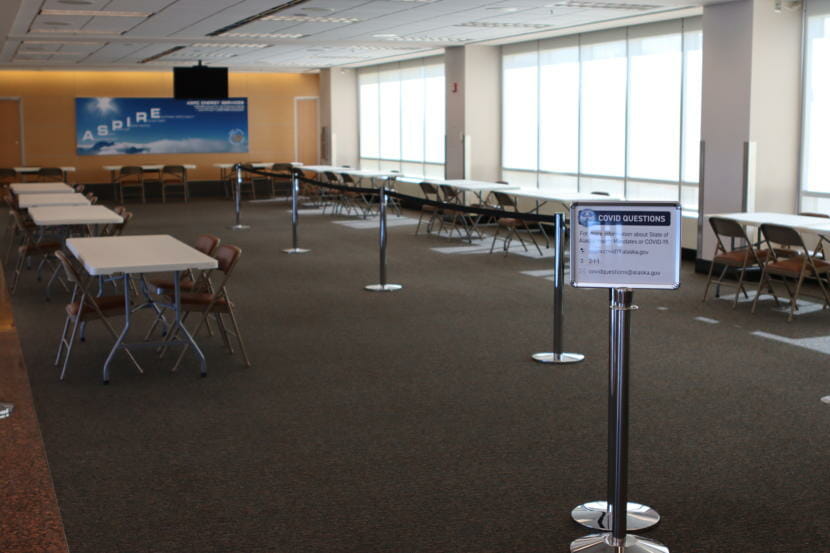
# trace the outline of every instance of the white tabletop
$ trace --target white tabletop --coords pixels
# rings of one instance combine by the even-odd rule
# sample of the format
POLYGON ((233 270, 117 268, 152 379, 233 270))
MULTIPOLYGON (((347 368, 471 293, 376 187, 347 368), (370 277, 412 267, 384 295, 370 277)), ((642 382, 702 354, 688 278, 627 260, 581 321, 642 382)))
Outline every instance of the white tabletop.
POLYGON ((11 183, 10 186, 11 190, 16 194, 26 193, 30 194, 67 193, 75 193, 74 189, 64 183, 55 182, 51 183, 41 182, 33 182, 29 183, 11 183))
MULTIPOLYGON (((255 168, 269 168, 277 162, 258 162, 254 163, 242 162, 243 164, 248 165, 255 168)), ((214 167, 222 169, 228 169, 232 168, 236 164, 232 163, 214 163, 213 166, 214 167)), ((295 167, 304 165, 300 162, 289 162, 289 164, 295 167)))
POLYGON ((826 225, 830 222, 827 218, 770 212, 735 212, 731 213, 710 214, 706 217, 719 217, 731 219, 743 224, 750 225, 773 224, 793 227, 803 231, 812 227, 826 225))
POLYGON ((142 235, 132 236, 70 238, 66 240, 66 246, 83 264, 89 275, 110 275, 116 273, 144 273, 178 271, 189 269, 212 269, 217 267, 217 261, 169 235, 142 235))
POLYGON ((493 182, 464 179, 459 179, 441 180, 427 179, 427 182, 442 185, 449 185, 460 189, 472 191, 486 191, 490 190, 505 191, 509 191, 519 189, 519 186, 493 182))
MULTIPOLYGON (((153 164, 151 165, 140 165, 141 168, 146 171, 159 171, 166 165, 160 164, 153 164)), ((123 165, 105 165, 101 166, 106 170, 111 171, 120 171, 123 165)), ((192 164, 181 164, 179 165, 185 168, 185 169, 192 170, 197 168, 197 166, 192 164)))
MULTIPOLYGON (((25 167, 14 167, 14 171, 21 173, 30 173, 39 171, 42 167, 27 166, 25 167)), ((72 166, 61 166, 60 169, 64 172, 73 172, 77 169, 72 166)))
POLYGON ((34 207, 29 209, 29 213, 36 225, 41 226, 76 225, 113 224, 123 222, 123 217, 102 205, 90 205, 88 206, 56 206, 34 207))
POLYGON ((614 195, 609 196, 580 192, 570 192, 564 191, 558 192, 546 190, 522 188, 518 188, 507 193, 517 197, 529 198, 544 201, 555 201, 563 203, 571 203, 577 201, 597 201, 612 200, 617 201, 622 199, 614 195))
POLYGON ((84 195, 76 193, 68 194, 64 193, 36 194, 23 193, 18 196, 18 204, 20 208, 26 208, 42 206, 58 206, 81 205, 90 205, 90 201, 84 195))

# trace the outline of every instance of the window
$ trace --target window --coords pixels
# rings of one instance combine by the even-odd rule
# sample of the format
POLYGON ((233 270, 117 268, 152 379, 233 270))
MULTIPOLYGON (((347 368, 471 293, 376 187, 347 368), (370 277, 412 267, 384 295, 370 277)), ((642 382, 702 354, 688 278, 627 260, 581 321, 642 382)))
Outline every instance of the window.
POLYGON ((386 170, 398 170, 415 175, 443 176, 444 152, 445 99, 443 59, 439 58, 427 58, 418 60, 361 69, 358 75, 360 123, 360 149, 361 167, 386 170))
POLYGON ((830 2, 817 2, 808 4, 805 38, 804 84, 804 111, 802 147, 801 210, 825 212, 830 210, 830 158, 827 154, 830 149, 830 74, 827 70, 830 59, 830 2))
POLYGON ((503 176, 512 183, 584 192, 605 191, 638 200, 680 200, 686 209, 697 209, 700 129, 702 30, 698 17, 505 46, 503 50, 503 176))

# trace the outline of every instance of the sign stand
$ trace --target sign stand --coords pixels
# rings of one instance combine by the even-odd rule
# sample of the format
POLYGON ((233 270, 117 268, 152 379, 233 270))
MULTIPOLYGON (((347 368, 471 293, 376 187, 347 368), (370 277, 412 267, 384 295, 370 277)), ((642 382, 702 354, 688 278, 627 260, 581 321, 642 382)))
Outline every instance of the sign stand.
POLYGON ((570 548, 572 553, 668 553, 670 549, 656 541, 626 533, 651 527, 660 520, 659 514, 648 506, 628 502, 628 421, 629 411, 628 388, 630 330, 631 312, 638 308, 632 304, 633 289, 677 289, 680 281, 680 205, 675 202, 575 202, 571 208, 571 284, 577 287, 610 288, 610 319, 608 431, 608 501, 585 503, 572 511, 573 519, 587 527, 607 531, 586 536, 573 541, 570 548))
POLYGON ((554 290, 553 313, 553 352, 536 353, 531 356, 534 360, 541 363, 566 364, 579 362, 584 360, 584 355, 577 353, 564 353, 562 344, 563 322, 563 299, 564 277, 564 232, 565 226, 563 213, 559 212, 554 215, 554 290))
POLYGON ((574 553, 669 553, 668 548, 656 541, 627 533, 627 519, 628 419, 628 389, 630 322, 630 313, 638 308, 632 304, 633 290, 626 288, 613 288, 612 293, 610 324, 610 357, 609 362, 611 374, 609 400, 609 446, 613 453, 609 452, 608 493, 611 499, 609 512, 612 532, 590 535, 573 541, 570 550, 574 553))
POLYGON ((292 254, 301 254, 310 252, 310 249, 298 248, 298 195, 299 191, 298 170, 293 168, 291 171, 291 190, 292 188, 291 201, 292 239, 292 247, 287 249, 281 250, 285 253, 292 254))
POLYGON ((6 418, 10 416, 14 408, 13 404, 10 403, 0 402, 0 419, 6 418))
POLYGON ((365 286, 364 289, 368 291, 379 292, 389 292, 401 290, 403 286, 399 284, 388 284, 386 281, 386 255, 387 241, 386 218, 386 208, 387 198, 386 181, 383 181, 380 188, 379 207, 379 235, 380 257, 380 280, 379 284, 373 284, 365 286))
POLYGON ((232 230, 245 230, 250 229, 250 226, 241 224, 240 220, 241 202, 241 188, 243 180, 241 164, 236 164, 235 167, 236 175, 235 198, 235 224, 228 227, 232 230))

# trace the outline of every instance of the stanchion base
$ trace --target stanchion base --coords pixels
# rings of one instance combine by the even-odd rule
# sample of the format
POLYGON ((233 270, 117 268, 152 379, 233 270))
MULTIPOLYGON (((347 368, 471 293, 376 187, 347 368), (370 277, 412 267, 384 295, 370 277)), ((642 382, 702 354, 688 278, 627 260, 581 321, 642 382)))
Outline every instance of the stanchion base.
POLYGON ((397 284, 372 284, 364 287, 364 289, 368 291, 379 292, 389 292, 401 290, 404 286, 397 284))
POLYGON ((570 548, 571 553, 669 553, 668 547, 654 540, 629 534, 620 543, 616 543, 611 533, 604 533, 602 534, 594 534, 580 538, 572 542, 570 548))
POLYGON ((543 363, 564 364, 580 362, 584 360, 584 355, 577 353, 556 353, 549 352, 545 353, 537 353, 532 355, 533 359, 538 362, 543 363))
POLYGON ((6 418, 10 416, 14 408, 13 404, 0 402, 0 419, 6 418))
MULTIPOLYGON (((611 531, 611 521, 608 512, 608 505, 606 501, 593 501, 578 506, 572 510, 571 516, 574 521, 588 528, 603 531, 611 531)), ((639 531, 654 527, 660 520, 660 516, 657 511, 647 505, 631 502, 627 502, 627 509, 626 526, 628 531, 639 531)))
POLYGON ((282 252, 289 254, 301 254, 308 253, 312 250, 308 249, 298 248, 289 248, 287 249, 283 249, 282 252))
POLYGON ((229 229, 234 230, 247 230, 251 228, 250 225, 247 225, 239 224, 237 225, 232 225, 228 227, 229 229))

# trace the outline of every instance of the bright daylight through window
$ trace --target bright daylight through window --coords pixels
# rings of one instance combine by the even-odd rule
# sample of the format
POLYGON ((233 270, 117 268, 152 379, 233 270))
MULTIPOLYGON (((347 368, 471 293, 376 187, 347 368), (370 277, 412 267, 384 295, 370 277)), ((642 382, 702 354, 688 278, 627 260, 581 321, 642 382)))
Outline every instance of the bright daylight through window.
POLYGON ((444 172, 444 107, 445 103, 443 58, 428 58, 411 61, 360 69, 358 74, 360 127, 360 161, 362 169, 395 170, 412 176, 427 176, 443 178, 444 172))
POLYGON ((697 210, 701 95, 702 31, 699 17, 505 46, 503 50, 503 109, 502 162, 504 178, 514 184, 587 192, 601 191, 635 200, 681 200, 684 209, 697 210))

